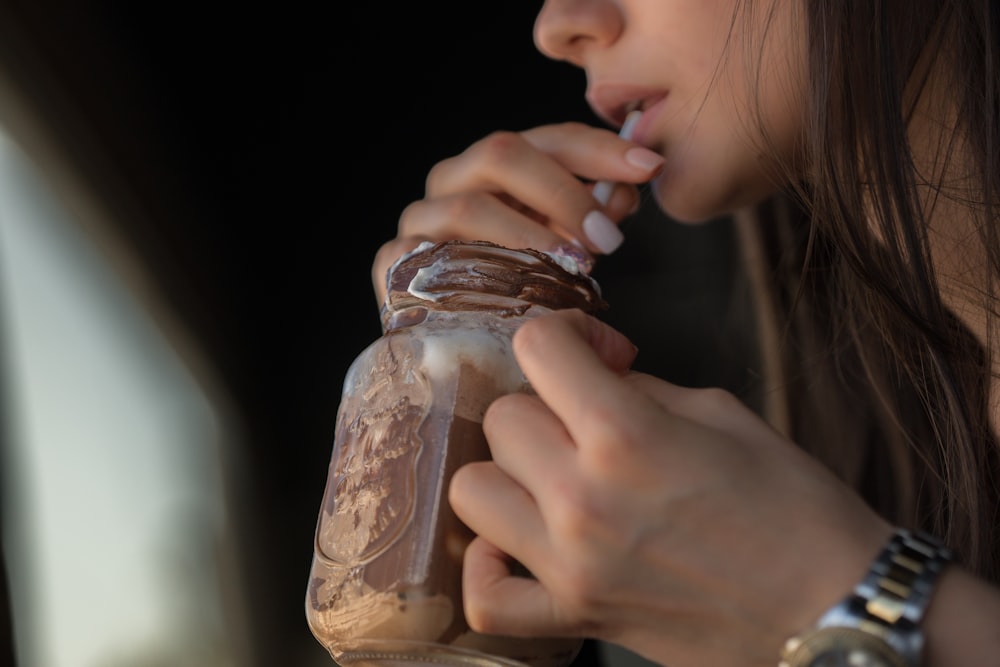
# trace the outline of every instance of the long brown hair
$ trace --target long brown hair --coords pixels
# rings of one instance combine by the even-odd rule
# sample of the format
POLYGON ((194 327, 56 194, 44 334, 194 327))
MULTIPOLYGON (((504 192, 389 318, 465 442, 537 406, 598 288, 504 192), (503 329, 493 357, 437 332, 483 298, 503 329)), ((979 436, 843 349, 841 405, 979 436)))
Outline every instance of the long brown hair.
POLYGON ((970 569, 1000 582, 1000 450, 990 422, 989 388, 992 377, 992 334, 982 346, 945 305, 931 258, 926 209, 934 197, 962 198, 962 204, 975 213, 978 235, 988 261, 988 279, 976 289, 991 331, 995 307, 995 282, 1000 273, 997 202, 1000 185, 1000 9, 994 0, 803 0, 808 34, 810 94, 803 141, 804 165, 795 165, 796 181, 788 194, 761 207, 752 233, 741 223, 746 240, 761 246, 773 295, 762 299, 764 319, 775 318, 778 332, 780 387, 792 437, 862 492, 877 510, 896 524, 923 528, 944 538, 970 569), (938 175, 960 164, 965 180, 961 194, 942 186, 915 164, 907 124, 932 69, 947 86, 954 123, 943 132, 933 168, 938 175))

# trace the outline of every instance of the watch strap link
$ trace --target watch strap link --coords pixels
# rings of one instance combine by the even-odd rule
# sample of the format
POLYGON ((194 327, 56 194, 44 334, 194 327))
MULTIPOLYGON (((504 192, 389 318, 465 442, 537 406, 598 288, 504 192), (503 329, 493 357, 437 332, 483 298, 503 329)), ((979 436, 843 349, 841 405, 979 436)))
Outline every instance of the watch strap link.
POLYGON ((923 639, 920 623, 927 608, 938 576, 953 558, 952 552, 936 539, 924 533, 898 528, 871 565, 867 574, 848 596, 825 613, 814 628, 788 640, 782 651, 779 667, 813 667, 817 665, 848 664, 829 660, 845 660, 849 651, 856 658, 868 656, 856 664, 916 667, 921 663, 923 639))
POLYGON ((867 575, 855 588, 854 596, 865 615, 873 621, 892 626, 917 626, 921 620, 939 574, 953 558, 952 552, 934 537, 923 533, 914 533, 905 529, 898 529, 872 565, 867 575))

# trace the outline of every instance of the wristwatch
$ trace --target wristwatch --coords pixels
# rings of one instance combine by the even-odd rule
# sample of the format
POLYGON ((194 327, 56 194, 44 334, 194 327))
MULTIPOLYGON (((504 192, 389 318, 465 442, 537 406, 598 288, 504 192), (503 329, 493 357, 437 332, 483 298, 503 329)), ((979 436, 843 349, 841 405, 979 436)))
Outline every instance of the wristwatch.
POLYGON ((920 625, 938 576, 952 559, 952 552, 931 536, 898 528, 887 545, 873 563, 866 576, 847 597, 824 614, 815 627, 788 640, 783 648, 779 667, 920 667, 923 644, 923 636, 920 625))

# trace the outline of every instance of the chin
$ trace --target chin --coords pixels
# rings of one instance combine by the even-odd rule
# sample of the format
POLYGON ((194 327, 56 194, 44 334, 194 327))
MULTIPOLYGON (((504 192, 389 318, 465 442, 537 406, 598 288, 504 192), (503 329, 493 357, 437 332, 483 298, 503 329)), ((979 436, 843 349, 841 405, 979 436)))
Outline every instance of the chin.
POLYGON ((720 198, 708 196, 700 190, 692 185, 687 185, 674 179, 667 183, 661 175, 651 183, 652 193, 660 209, 673 220, 681 223, 695 225, 711 221, 732 212, 735 208, 724 205, 720 198))
POLYGON ((686 182, 675 178, 668 181, 661 175, 650 184, 653 196, 659 207, 668 217, 680 223, 695 225, 709 222, 730 215, 743 208, 759 204, 777 192, 778 186, 773 182, 762 183, 757 187, 752 187, 750 183, 742 187, 728 187, 722 182, 686 182))

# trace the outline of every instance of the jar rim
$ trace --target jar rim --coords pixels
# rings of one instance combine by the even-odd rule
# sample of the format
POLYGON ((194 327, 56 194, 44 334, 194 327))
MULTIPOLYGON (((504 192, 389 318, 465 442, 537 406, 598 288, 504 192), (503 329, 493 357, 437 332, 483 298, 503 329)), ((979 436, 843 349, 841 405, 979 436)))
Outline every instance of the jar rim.
POLYGON ((456 241, 426 242, 399 258, 387 273, 387 294, 383 307, 383 321, 387 321, 394 313, 417 306, 433 310, 487 310, 521 314, 533 305, 552 309, 575 308, 594 313, 607 307, 596 281, 587 274, 571 272, 546 253, 532 249, 514 249, 485 241, 456 241))

